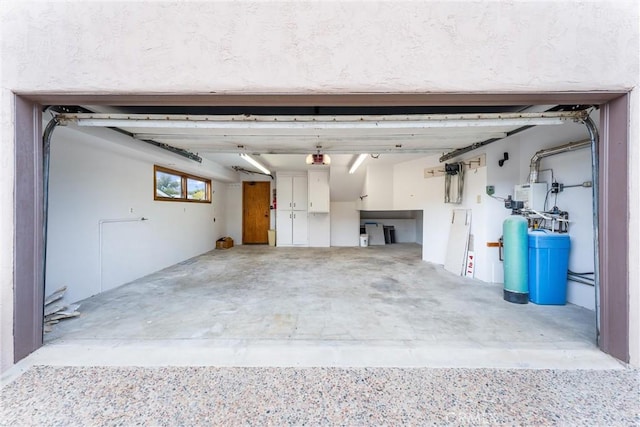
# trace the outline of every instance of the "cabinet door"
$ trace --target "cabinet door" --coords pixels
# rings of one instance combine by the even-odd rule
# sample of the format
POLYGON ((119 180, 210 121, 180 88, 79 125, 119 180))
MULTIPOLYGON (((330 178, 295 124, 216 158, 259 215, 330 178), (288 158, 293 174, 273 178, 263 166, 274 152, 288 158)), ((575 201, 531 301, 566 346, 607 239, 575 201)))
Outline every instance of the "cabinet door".
POLYGON ((307 210, 307 176, 294 176, 292 184, 293 188, 292 195, 292 210, 307 210))
POLYGON ((292 219, 293 223, 292 232, 292 243, 295 245, 308 245, 308 220, 306 211, 292 211, 293 218, 292 219))
POLYGON ((293 241, 292 238, 293 237, 292 232, 293 212, 284 210, 277 210, 276 219, 277 220, 276 227, 276 242, 277 246, 284 246, 291 245, 293 241))
POLYGON ((277 206, 278 210, 289 210, 293 209, 293 201, 292 197, 293 193, 293 181, 291 176, 283 176, 277 178, 277 182, 276 186, 277 190, 277 206))
POLYGON ((329 172, 324 170, 320 171, 309 171, 309 175, 308 177, 309 183, 308 187, 309 191, 308 197, 309 201, 309 207, 308 211, 312 213, 328 213, 330 210, 329 177, 329 172))

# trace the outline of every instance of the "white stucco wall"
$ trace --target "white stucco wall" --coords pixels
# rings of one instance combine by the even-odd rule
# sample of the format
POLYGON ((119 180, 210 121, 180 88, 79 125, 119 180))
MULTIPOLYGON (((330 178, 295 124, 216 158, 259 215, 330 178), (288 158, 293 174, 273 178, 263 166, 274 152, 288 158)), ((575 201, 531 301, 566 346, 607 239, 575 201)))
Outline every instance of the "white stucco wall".
MULTIPOLYGON (((468 92, 629 90, 638 85, 638 5, 635 0, 621 1, 536 3, 532 2, 350 2, 282 3, 264 2, 183 2, 179 3, 141 2, 50 2, 6 1, 0 9, 2 26, 0 128, 0 212, 1 370, 12 364, 13 166, 13 93, 223 93, 468 92)), ((640 364, 639 322, 640 294, 638 225, 640 159, 637 144, 631 146, 630 226, 631 344, 632 363, 640 364)), ((640 97, 637 88, 632 94, 631 141, 638 141, 638 108, 640 97)))

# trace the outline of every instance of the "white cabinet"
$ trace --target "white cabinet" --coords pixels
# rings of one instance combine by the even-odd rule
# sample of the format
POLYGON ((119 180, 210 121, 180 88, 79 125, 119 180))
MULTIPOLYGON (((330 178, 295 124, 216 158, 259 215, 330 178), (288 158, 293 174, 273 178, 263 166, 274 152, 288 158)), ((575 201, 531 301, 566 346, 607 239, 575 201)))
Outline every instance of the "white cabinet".
POLYGON ((278 209, 276 215, 276 246, 285 246, 292 245, 292 238, 293 234, 292 223, 292 211, 286 211, 278 209))
POLYGON ((308 219, 306 211, 292 211, 292 245, 304 245, 308 244, 308 219))
POLYGON ((278 174, 277 179, 277 189, 276 238, 278 246, 288 246, 295 245, 304 246, 308 245, 308 225, 307 198, 308 184, 306 175, 298 175, 278 174))
POLYGON ((285 176, 278 175, 277 180, 277 187, 278 209, 287 210, 306 210, 307 198, 307 176, 285 176))
POLYGON ((308 197, 309 201, 308 212, 313 213, 330 213, 330 193, 329 172, 326 170, 308 171, 308 197))
POLYGON ((277 223, 277 246, 284 246, 299 245, 306 246, 308 243, 308 216, 306 211, 300 211, 278 210, 276 215, 277 223))

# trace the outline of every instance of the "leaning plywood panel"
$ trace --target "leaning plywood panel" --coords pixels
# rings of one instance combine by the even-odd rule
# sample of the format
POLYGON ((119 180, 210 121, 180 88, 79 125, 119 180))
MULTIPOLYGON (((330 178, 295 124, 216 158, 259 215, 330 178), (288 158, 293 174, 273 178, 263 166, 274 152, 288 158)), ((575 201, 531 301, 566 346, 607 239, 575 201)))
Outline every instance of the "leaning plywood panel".
POLYGON ((471 210, 457 209, 453 211, 452 220, 445 261, 444 268, 449 271, 457 275, 462 275, 464 271, 465 267, 469 236, 471 217, 471 210))
POLYGON ((45 306, 50 304, 63 298, 64 295, 67 289, 67 285, 57 290, 52 294, 47 297, 46 298, 44 304, 45 306))
POLYGON ((366 232, 369 237, 369 245, 385 245, 384 229, 382 224, 365 224, 365 228, 366 232))

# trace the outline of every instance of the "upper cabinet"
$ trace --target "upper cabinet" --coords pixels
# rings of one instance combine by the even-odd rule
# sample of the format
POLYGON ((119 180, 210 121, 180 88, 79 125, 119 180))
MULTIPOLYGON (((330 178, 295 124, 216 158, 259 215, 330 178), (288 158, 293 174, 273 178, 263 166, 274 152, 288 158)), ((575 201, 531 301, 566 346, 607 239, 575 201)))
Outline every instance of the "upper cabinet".
POLYGON ((307 210, 307 200, 308 196, 307 191, 307 176, 294 176, 292 180, 292 187, 293 203, 292 210, 307 210))
POLYGON ((307 210, 307 177, 302 175, 284 175, 278 174, 277 179, 277 196, 278 200, 277 204, 278 210, 307 210))
POLYGON ((313 213, 330 213, 330 195, 329 170, 310 170, 308 173, 308 212, 313 213))

